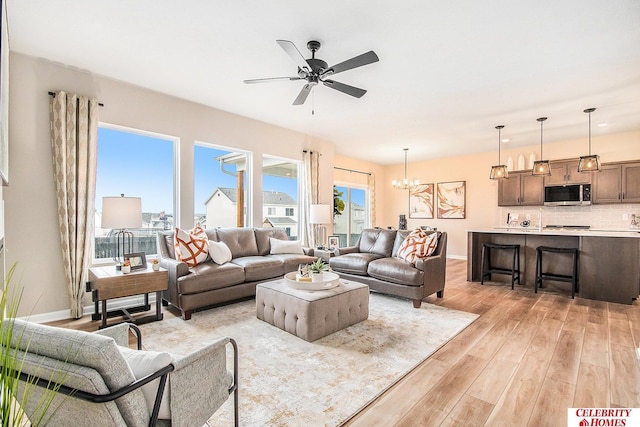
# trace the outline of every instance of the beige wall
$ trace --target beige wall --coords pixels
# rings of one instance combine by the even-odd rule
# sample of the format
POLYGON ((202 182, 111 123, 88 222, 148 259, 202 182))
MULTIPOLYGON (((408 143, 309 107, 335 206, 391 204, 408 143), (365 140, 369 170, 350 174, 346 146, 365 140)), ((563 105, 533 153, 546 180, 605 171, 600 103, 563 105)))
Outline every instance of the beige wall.
MULTIPOLYGON (((18 263, 18 274, 25 289, 21 315, 68 310, 68 300, 60 252, 49 134, 48 91, 58 89, 95 96, 105 105, 99 110, 102 122, 179 137, 179 172, 180 176, 178 225, 191 228, 193 215, 193 150, 194 140, 237 147, 254 152, 253 202, 256 207, 261 205, 261 181, 259 173, 262 155, 266 154, 299 160, 303 149, 319 150, 322 154, 320 175, 321 203, 331 203, 334 166, 374 173, 376 180, 376 219, 373 226, 398 226, 398 215, 408 213, 408 193, 391 188, 391 180, 403 176, 403 165, 384 166, 336 155, 332 144, 302 134, 98 76, 79 70, 16 54, 11 54, 10 109, 10 185, 3 190, 7 266, 18 263)), ((497 206, 497 182, 488 179, 490 167, 497 161, 497 152, 408 163, 408 176, 426 182, 467 181, 467 219, 409 220, 409 227, 427 224, 450 233, 448 255, 466 258, 466 230, 496 226, 503 212, 497 206)), ((604 162, 640 158, 640 132, 593 137, 593 151, 599 154, 604 162)), ((549 159, 570 158, 585 154, 588 149, 585 139, 555 143, 544 143, 544 154, 549 159)), ((510 154, 516 159, 519 154, 539 153, 539 144, 519 149, 503 149, 503 163, 510 154)), ((583 215, 604 215, 605 209, 581 208, 583 215)), ((261 212, 253 212, 254 224, 261 224, 261 212)), ((638 204, 628 207, 638 212, 638 204)))
MULTIPOLYGON (((24 292, 20 315, 55 312, 68 309, 68 299, 60 251, 49 130, 48 91, 60 89, 80 94, 96 96, 104 105, 99 112, 101 122, 161 133, 179 138, 179 173, 180 177, 178 223, 181 227, 191 227, 193 220, 193 147, 195 140, 235 147, 253 152, 253 206, 261 206, 262 193, 260 173, 263 153, 301 161, 303 148, 322 152, 320 164, 320 191, 322 203, 332 203, 332 182, 333 144, 313 139, 306 135, 98 76, 84 71, 21 55, 12 53, 10 67, 10 184, 4 192, 6 230, 7 266, 18 263, 18 275, 22 276, 24 292)), ((260 209, 253 212, 253 224, 260 225, 263 218, 260 209)), ((90 298, 86 297, 86 305, 90 305, 90 298)))
MULTIPOLYGON (((452 181, 466 181, 466 219, 442 219, 422 220, 408 219, 408 228, 422 225, 429 225, 449 233, 448 256, 465 259, 467 255, 467 230, 498 226, 504 210, 497 206, 498 182, 489 179, 489 172, 492 165, 496 164, 498 155, 497 151, 417 162, 409 162, 407 172, 408 178, 417 178, 423 183, 432 183, 452 181)), ((373 225, 384 227, 391 226, 398 227, 398 218, 400 214, 408 215, 408 191, 392 189, 391 180, 404 177, 404 164, 382 167, 364 163, 357 160, 336 156, 336 165, 343 167, 376 172, 377 208, 377 222, 373 225)), ((640 132, 631 132, 597 137, 592 138, 592 151, 600 155, 603 162, 640 159, 640 132)), ((544 158, 551 160, 577 157, 588 153, 588 144, 585 138, 578 140, 544 144, 544 158)), ((559 211, 566 214, 568 209, 581 215, 583 222, 592 219, 598 224, 602 223, 601 217, 611 214, 612 207, 593 206, 576 208, 541 208, 546 216, 556 215, 559 211)), ((531 152, 539 154, 539 144, 520 148, 502 150, 502 162, 506 164, 506 159, 510 154, 516 159, 521 152, 527 159, 531 152)), ((616 216, 618 211, 639 212, 639 205, 624 205, 616 208, 616 216)))

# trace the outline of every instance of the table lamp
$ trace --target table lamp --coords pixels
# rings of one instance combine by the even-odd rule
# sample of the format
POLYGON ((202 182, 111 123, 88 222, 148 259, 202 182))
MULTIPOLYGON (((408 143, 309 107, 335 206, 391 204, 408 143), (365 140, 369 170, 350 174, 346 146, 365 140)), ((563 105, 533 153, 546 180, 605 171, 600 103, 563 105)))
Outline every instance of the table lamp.
POLYGON ((315 225, 316 235, 315 234, 316 241, 316 245, 318 249, 323 249, 326 238, 326 229, 323 224, 331 224, 331 206, 327 204, 311 204, 310 207, 310 223, 315 225))
POLYGON ((126 197, 122 193, 119 197, 103 197, 102 206, 102 213, 101 228, 118 230, 115 234, 116 239, 114 251, 115 255, 116 269, 119 270, 123 261, 122 257, 124 254, 133 252, 133 233, 127 230, 130 228, 141 228, 142 224, 141 197, 126 197))

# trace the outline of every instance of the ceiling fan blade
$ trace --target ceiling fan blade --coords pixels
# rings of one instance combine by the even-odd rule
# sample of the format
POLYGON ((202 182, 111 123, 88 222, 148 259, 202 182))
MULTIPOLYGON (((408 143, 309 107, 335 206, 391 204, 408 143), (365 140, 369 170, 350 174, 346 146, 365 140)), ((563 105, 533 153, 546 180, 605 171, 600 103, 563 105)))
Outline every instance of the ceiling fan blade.
POLYGON ((367 91, 366 90, 355 87, 331 80, 326 80, 322 82, 326 86, 357 98, 361 98, 367 91))
POLYGON ((330 67, 322 73, 321 72, 320 76, 327 76, 332 75, 355 68, 370 64, 379 61, 378 56, 372 51, 370 51, 330 67))
POLYGON ((297 97, 294 101, 292 105, 303 105, 310 92, 313 86, 310 84, 305 84, 301 91, 297 97))
POLYGON ((272 78, 252 79, 244 80, 244 83, 250 84, 257 83, 273 82, 284 81, 290 81, 301 80, 301 78, 299 77, 276 77, 272 78))
POLYGON ((311 69, 305 59, 300 52, 292 42, 287 40, 277 40, 277 42, 280 46, 289 56, 297 65, 298 67, 308 73, 311 69))

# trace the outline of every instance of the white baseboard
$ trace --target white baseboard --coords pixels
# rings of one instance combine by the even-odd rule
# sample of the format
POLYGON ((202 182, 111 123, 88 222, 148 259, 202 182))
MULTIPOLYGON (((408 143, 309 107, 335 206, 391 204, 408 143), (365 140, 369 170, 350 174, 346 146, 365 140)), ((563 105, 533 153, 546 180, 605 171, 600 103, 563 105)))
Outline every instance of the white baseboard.
MULTIPOLYGON (((45 323, 63 320, 67 320, 71 319, 70 310, 63 310, 59 311, 39 314, 21 317, 22 319, 37 323, 45 323)), ((108 310, 112 310, 140 305, 144 304, 144 295, 138 295, 129 297, 121 298, 108 301, 108 310)), ((94 305, 93 305, 83 307, 83 312, 84 316, 91 315, 95 312, 94 305)), ((156 293, 149 293, 149 303, 154 305, 156 297, 156 293)))
POLYGON ((459 255, 447 255, 448 260, 449 259, 453 259, 464 260, 466 261, 468 259, 467 256, 459 255))

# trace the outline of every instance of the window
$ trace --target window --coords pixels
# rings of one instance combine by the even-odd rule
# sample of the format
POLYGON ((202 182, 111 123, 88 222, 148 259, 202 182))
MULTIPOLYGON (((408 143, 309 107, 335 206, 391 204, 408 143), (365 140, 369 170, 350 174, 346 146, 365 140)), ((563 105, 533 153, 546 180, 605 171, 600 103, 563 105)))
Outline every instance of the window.
POLYGON ((366 197, 367 191, 360 188, 345 186, 335 186, 335 188, 345 204, 345 208, 341 215, 336 215, 334 219, 334 234, 340 237, 340 246, 345 246, 354 245, 357 241, 363 229, 368 226, 368 221, 366 197))
POLYGON ((249 223, 247 204, 248 200, 247 184, 248 180, 247 174, 249 157, 247 153, 238 150, 214 146, 209 144, 199 143, 194 146, 194 204, 195 224, 205 228, 228 227, 246 227, 249 223))
POLYGON ((156 231, 174 228, 174 149, 176 140, 171 137, 138 130, 104 124, 100 124, 98 132, 97 171, 95 204, 96 208, 93 258, 97 260, 114 258, 115 254, 114 230, 101 228, 102 198, 106 196, 118 196, 122 194, 133 197, 140 197, 142 206, 142 228, 130 230, 134 235, 132 252, 144 252, 147 256, 157 254, 156 231))
POLYGON ((292 240, 297 240, 299 235, 298 200, 298 170, 300 163, 290 160, 268 156, 264 156, 262 168, 263 208, 264 223, 284 229, 292 240))

